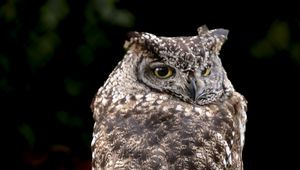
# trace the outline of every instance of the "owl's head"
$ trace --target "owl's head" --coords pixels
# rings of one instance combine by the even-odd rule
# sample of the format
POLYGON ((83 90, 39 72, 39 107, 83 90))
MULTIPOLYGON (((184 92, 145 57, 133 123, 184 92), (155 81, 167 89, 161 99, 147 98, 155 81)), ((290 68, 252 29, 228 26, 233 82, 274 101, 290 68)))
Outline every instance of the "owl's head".
POLYGON ((138 57, 137 63, 135 64, 136 75, 139 82, 152 89, 172 95, 184 101, 199 105, 209 104, 220 100, 234 89, 228 79, 225 71, 218 56, 221 49, 221 47, 227 38, 228 30, 220 29, 209 30, 206 26, 198 27, 198 36, 176 37, 161 37, 148 33, 143 33, 133 32, 129 34, 130 37, 130 41, 126 42, 125 46, 131 53, 135 53, 138 57))

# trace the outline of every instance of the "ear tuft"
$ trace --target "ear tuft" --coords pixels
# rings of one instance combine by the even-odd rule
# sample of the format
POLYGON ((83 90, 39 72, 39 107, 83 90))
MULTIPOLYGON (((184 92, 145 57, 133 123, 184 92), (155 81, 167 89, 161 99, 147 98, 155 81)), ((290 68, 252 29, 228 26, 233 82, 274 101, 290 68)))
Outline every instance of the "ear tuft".
POLYGON ((216 29, 212 30, 211 34, 214 36, 218 37, 217 38, 226 40, 229 33, 229 30, 220 28, 221 29, 216 29))
POLYGON ((205 25, 203 25, 199 27, 198 28, 197 30, 199 35, 206 34, 210 31, 209 30, 207 26, 205 25))
POLYGON ((126 48, 126 50, 134 43, 135 43, 140 39, 141 35, 139 32, 132 31, 132 32, 127 33, 127 39, 124 44, 123 46, 125 50, 126 48))

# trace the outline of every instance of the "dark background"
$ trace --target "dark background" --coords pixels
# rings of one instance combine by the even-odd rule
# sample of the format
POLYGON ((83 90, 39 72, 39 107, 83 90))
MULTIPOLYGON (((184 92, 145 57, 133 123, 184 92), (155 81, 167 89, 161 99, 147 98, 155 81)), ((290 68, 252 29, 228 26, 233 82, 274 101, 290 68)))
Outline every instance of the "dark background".
POLYGON ((73 0, 10 0, 0 2, 0 92, 1 134, 3 163, 7 163, 11 169, 89 169, 91 157, 90 146, 92 135, 93 119, 89 106, 95 93, 124 54, 123 45, 128 31, 143 31, 165 36, 196 35, 196 30, 198 26, 205 24, 211 29, 216 28, 225 28, 230 30, 228 40, 223 47, 221 54, 223 64, 235 88, 245 96, 249 103, 248 118, 244 156, 245 170, 268 169, 295 169, 299 159, 298 118, 299 111, 300 35, 300 23, 299 10, 296 5, 285 3, 273 3, 263 7, 261 3, 244 3, 235 4, 230 8, 217 2, 207 3, 203 1, 195 2, 183 1, 179 2, 154 0, 150 1, 139 1, 89 0, 85 1, 73 0))

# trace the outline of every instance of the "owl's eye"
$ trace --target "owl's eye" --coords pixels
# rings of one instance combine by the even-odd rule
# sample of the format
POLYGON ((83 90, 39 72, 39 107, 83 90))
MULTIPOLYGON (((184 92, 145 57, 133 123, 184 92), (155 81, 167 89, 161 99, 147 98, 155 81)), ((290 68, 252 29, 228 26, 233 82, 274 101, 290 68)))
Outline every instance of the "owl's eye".
POLYGON ((211 71, 211 68, 210 67, 206 67, 202 72, 202 74, 205 78, 206 77, 209 75, 210 75, 211 71))
POLYGON ((167 66, 160 66, 162 67, 157 67, 153 69, 153 72, 155 76, 162 79, 166 79, 172 76, 173 74, 174 76, 174 72, 172 68, 167 66))

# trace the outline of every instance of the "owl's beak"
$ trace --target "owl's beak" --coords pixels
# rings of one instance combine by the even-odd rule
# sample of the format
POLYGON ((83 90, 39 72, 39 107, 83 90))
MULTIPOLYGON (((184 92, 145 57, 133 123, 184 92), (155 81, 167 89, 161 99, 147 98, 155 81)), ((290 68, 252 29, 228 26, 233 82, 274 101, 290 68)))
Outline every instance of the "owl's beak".
POLYGON ((195 101, 200 98, 203 92, 204 88, 204 82, 200 79, 200 75, 196 72, 194 73, 193 73, 189 75, 188 84, 188 90, 190 94, 190 97, 195 101))

